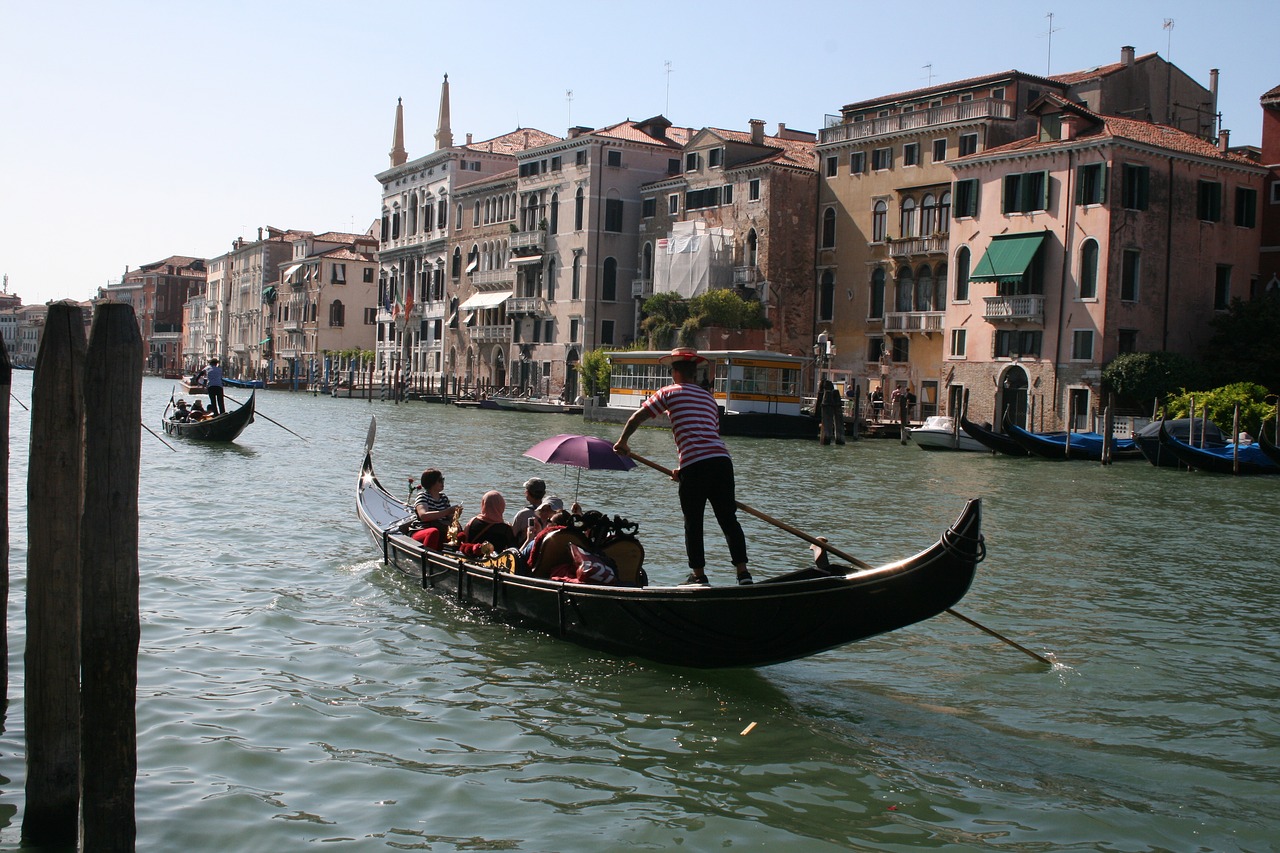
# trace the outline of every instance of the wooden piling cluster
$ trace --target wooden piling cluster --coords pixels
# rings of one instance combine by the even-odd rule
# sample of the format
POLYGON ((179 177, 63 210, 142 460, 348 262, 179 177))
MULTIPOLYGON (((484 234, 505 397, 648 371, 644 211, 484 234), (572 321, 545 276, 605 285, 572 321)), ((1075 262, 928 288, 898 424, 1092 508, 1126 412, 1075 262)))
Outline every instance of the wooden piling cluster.
POLYGON ((135 841, 134 788, 136 773, 136 688, 139 633, 138 590, 138 499, 143 345, 132 307, 121 302, 98 305, 87 347, 79 306, 65 301, 50 306, 37 360, 32 394, 30 455, 28 481, 27 642, 25 661, 27 780, 22 832, 24 843, 98 850, 133 850, 135 841))

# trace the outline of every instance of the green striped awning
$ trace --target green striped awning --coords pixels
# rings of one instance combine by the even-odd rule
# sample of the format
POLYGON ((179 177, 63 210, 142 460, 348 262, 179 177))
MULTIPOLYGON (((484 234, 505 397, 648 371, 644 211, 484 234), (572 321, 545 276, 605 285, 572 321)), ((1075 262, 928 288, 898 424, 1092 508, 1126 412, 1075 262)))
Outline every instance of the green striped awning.
POLYGON ((1012 234, 993 237, 986 252, 974 268, 969 278, 973 281, 993 281, 1008 283, 1020 281, 1044 239, 1045 231, 1032 234, 1012 234))

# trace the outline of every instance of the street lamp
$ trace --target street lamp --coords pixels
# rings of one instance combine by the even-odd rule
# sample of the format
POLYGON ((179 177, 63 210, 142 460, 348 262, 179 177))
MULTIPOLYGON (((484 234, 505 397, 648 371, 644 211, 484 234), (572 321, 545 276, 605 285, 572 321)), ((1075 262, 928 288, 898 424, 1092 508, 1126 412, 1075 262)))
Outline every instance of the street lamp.
POLYGON ((817 342, 813 348, 815 363, 817 368, 815 380, 815 396, 820 388, 823 375, 829 367, 836 354, 836 346, 826 331, 818 335, 817 342))

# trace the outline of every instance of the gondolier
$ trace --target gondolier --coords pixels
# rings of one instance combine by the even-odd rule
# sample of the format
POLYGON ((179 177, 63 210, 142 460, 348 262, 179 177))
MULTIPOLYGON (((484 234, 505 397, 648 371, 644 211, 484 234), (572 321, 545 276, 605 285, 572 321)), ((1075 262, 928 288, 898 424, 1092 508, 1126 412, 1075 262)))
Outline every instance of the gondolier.
POLYGON ((207 366, 195 375, 194 379, 204 379, 210 402, 210 412, 215 415, 224 414, 226 410, 224 396, 222 370, 219 365, 219 359, 215 356, 209 358, 207 366))
POLYGON ((707 585, 703 533, 705 506, 709 501, 726 539, 739 584, 750 584, 753 580, 748 570, 745 537, 737 518, 734 473, 731 457, 719 433, 719 413, 713 394, 697 383, 698 364, 707 361, 691 347, 678 347, 659 361, 670 366, 673 382, 652 394, 628 420, 614 448, 620 454, 629 454, 628 439, 644 421, 665 413, 669 417, 678 453, 678 464, 673 473, 679 484, 679 497, 684 520, 687 556, 691 572, 685 584, 707 585))

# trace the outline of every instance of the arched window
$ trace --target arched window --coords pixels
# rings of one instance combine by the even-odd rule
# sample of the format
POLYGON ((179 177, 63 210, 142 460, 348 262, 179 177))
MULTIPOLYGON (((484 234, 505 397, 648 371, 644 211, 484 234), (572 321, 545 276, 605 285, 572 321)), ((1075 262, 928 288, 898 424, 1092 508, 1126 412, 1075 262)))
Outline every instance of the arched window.
POLYGON ((931 235, 937 230, 937 204, 935 196, 931 193, 927 193, 922 200, 920 215, 920 235, 926 237, 931 235))
POLYGON ((872 242, 883 242, 887 236, 887 219, 888 205, 884 200, 876 201, 873 207, 872 228, 872 242))
POLYGON ((910 268, 903 267, 898 273, 895 300, 895 311, 905 313, 912 311, 914 294, 914 280, 910 268))
POLYGON ((434 230, 433 218, 434 210, 434 204, 428 199, 423 206, 422 214, 423 216, 423 227, 424 233, 428 233, 434 230))
POLYGON ((408 216, 407 235, 411 236, 417 233, 418 221, 418 212, 419 204, 417 194, 415 193, 411 195, 408 210, 408 216))
POLYGON ((834 208, 829 207, 824 212, 823 217, 821 237, 821 248, 834 248, 836 239, 836 213, 834 208))
POLYGON ((1099 247, 1097 241, 1091 238, 1084 241, 1081 247, 1080 258, 1079 299, 1095 299, 1097 295, 1097 273, 1099 253, 1099 247))
POLYGON ((538 212, 539 202, 536 194, 531 194, 527 197, 523 228, 526 231, 532 231, 538 229, 538 212))
POLYGON ((938 208, 937 225, 938 232, 943 233, 949 233, 950 226, 951 192, 945 192, 941 195, 938 208))
POLYGON ((573 260, 571 284, 571 299, 576 300, 581 299, 581 255, 576 253, 573 260))
POLYGON ((602 301, 616 301, 617 293, 617 260, 611 256, 605 259, 603 267, 602 290, 601 297, 602 301))
POLYGON ((833 322, 834 304, 834 273, 829 269, 823 272, 820 281, 818 316, 818 322, 833 322))
POLYGON ((758 239, 756 230, 753 228, 749 230, 747 237, 747 250, 746 265, 750 267, 756 267, 758 264, 758 239))
POLYGON ((558 208, 559 206, 558 193, 553 193, 550 205, 550 210, 549 233, 555 235, 558 231, 558 208))
POLYGON ((455 247, 452 260, 451 271, 451 277, 455 279, 459 278, 461 276, 462 266, 462 259, 460 247, 455 247))
POLYGON ((869 319, 882 319, 884 314, 886 275, 884 269, 878 267, 872 272, 870 291, 869 319))
POLYGON ((309 314, 308 319, 311 322, 315 322, 317 318, 318 303, 310 303, 308 313, 309 314))
POLYGON ((642 254, 642 278, 646 281, 651 281, 653 274, 653 247, 652 243, 645 242, 642 254))
POLYGON ((970 250, 967 246, 963 246, 956 252, 956 268, 954 300, 960 302, 967 302, 969 298, 969 279, 971 263, 971 255, 970 250))
POLYGON ((575 198, 575 211, 574 226, 575 230, 579 231, 583 229, 583 223, 585 196, 583 188, 578 188, 575 198))
POLYGON ((917 236, 916 227, 916 202, 911 198, 907 198, 902 201, 901 207, 900 226, 900 236, 904 238, 913 237, 917 236))
POLYGON ((926 312, 934 310, 933 305, 933 279, 931 270, 927 265, 919 268, 916 277, 914 305, 914 310, 918 312, 926 312))
POLYGON ((391 237, 393 240, 400 238, 401 228, 401 222, 402 214, 398 202, 393 209, 391 220, 391 237))
POLYGON ((546 297, 549 302, 555 302, 556 278, 556 263, 554 258, 548 260, 546 276, 546 297))
POLYGON ((934 271, 934 286, 933 311, 941 311, 945 310, 946 304, 946 293, 947 269, 945 263, 940 263, 934 271))
POLYGON ((390 213, 388 209, 384 208, 382 212, 381 227, 381 241, 385 242, 389 239, 390 229, 390 213))

